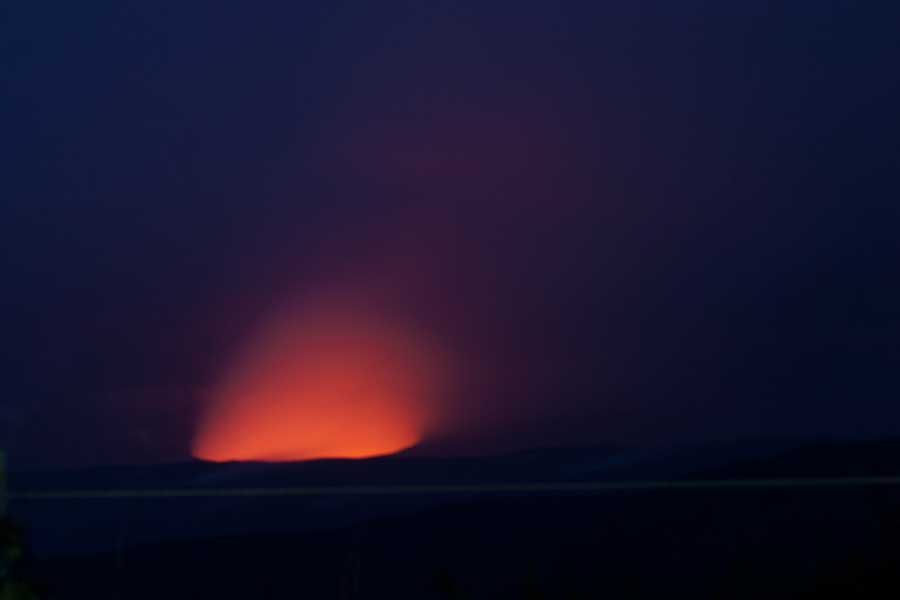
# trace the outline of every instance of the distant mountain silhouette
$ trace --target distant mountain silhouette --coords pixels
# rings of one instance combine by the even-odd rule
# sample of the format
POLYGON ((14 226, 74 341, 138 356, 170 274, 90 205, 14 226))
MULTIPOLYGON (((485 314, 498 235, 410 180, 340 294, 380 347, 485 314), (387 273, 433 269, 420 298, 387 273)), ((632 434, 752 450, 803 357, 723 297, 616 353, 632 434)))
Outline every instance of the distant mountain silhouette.
POLYGON ((82 490, 235 487, 264 487, 414 484, 561 481, 571 479, 571 469, 581 464, 599 464, 622 451, 619 447, 608 445, 540 448, 499 455, 444 458, 405 456, 389 456, 364 459, 325 459, 289 463, 237 462, 215 463, 200 461, 176 464, 100 467, 96 468, 16 472, 10 474, 10 485, 16 489, 31 490, 78 489, 82 490))
POLYGON ((884 438, 873 440, 822 440, 786 449, 776 455, 736 461, 720 468, 702 472, 701 476, 712 478, 744 478, 845 477, 900 477, 900 438, 884 438))

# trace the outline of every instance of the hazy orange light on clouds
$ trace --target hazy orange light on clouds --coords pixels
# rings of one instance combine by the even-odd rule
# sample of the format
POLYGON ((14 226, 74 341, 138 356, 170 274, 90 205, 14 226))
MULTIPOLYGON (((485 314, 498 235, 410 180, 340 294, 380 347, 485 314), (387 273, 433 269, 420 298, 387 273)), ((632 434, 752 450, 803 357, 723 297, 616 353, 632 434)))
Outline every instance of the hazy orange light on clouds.
POLYGON ((442 368, 437 353, 421 334, 378 313, 332 299, 323 299, 278 311, 262 325, 215 387, 193 442, 193 454, 198 458, 216 461, 241 460, 299 460, 330 457, 357 458, 395 453, 418 443, 437 416, 436 396, 441 392, 442 368))

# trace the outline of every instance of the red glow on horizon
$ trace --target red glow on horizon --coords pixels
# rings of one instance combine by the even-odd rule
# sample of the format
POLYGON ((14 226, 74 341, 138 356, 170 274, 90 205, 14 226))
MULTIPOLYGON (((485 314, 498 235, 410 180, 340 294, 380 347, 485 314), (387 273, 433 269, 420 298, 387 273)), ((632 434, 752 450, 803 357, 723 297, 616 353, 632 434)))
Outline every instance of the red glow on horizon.
POLYGON ((323 458, 361 458, 395 453, 419 443, 434 415, 433 397, 437 382, 434 358, 420 337, 361 310, 333 308, 283 312, 268 322, 245 349, 213 392, 208 409, 193 442, 193 453, 196 458, 215 461, 246 460, 284 461, 323 458))

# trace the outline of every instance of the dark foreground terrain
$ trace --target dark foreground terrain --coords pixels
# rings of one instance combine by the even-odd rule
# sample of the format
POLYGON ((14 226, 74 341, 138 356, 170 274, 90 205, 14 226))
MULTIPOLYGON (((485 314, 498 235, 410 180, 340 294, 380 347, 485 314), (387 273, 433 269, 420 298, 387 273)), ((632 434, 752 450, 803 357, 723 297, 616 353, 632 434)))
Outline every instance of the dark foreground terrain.
MULTIPOLYGON (((26 526, 31 549, 28 574, 51 598, 654 598, 666 595, 695 598, 801 598, 896 597, 900 592, 900 485, 857 485, 820 487, 752 487, 581 492, 499 493, 462 492, 407 495, 89 499, 12 498, 11 514, 26 526)), ((639 452, 606 447, 545 450, 493 458, 465 459, 388 458, 365 461, 325 461, 293 465, 185 465, 12 475, 13 490, 88 489, 228 488, 350 485, 379 486, 444 483, 478 486, 484 483, 723 479, 775 479, 858 476, 889 477, 900 471, 900 440, 864 441, 770 441, 639 452)))

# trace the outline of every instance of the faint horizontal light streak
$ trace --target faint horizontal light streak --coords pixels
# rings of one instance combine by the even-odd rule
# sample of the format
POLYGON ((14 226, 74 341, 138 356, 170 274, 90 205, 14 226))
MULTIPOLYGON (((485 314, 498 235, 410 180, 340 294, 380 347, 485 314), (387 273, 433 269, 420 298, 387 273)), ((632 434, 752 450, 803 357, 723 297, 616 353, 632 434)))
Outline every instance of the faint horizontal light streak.
POLYGON ((873 486, 900 486, 900 477, 851 477, 847 478, 796 478, 728 480, 646 481, 620 482, 600 482, 446 485, 321 486, 274 488, 240 488, 206 489, 202 488, 156 489, 61 490, 43 491, 10 491, 7 498, 15 500, 167 498, 188 497, 267 497, 409 495, 448 494, 497 494, 560 493, 565 494, 618 492, 623 491, 655 491, 712 489, 778 488, 868 487, 873 486))

